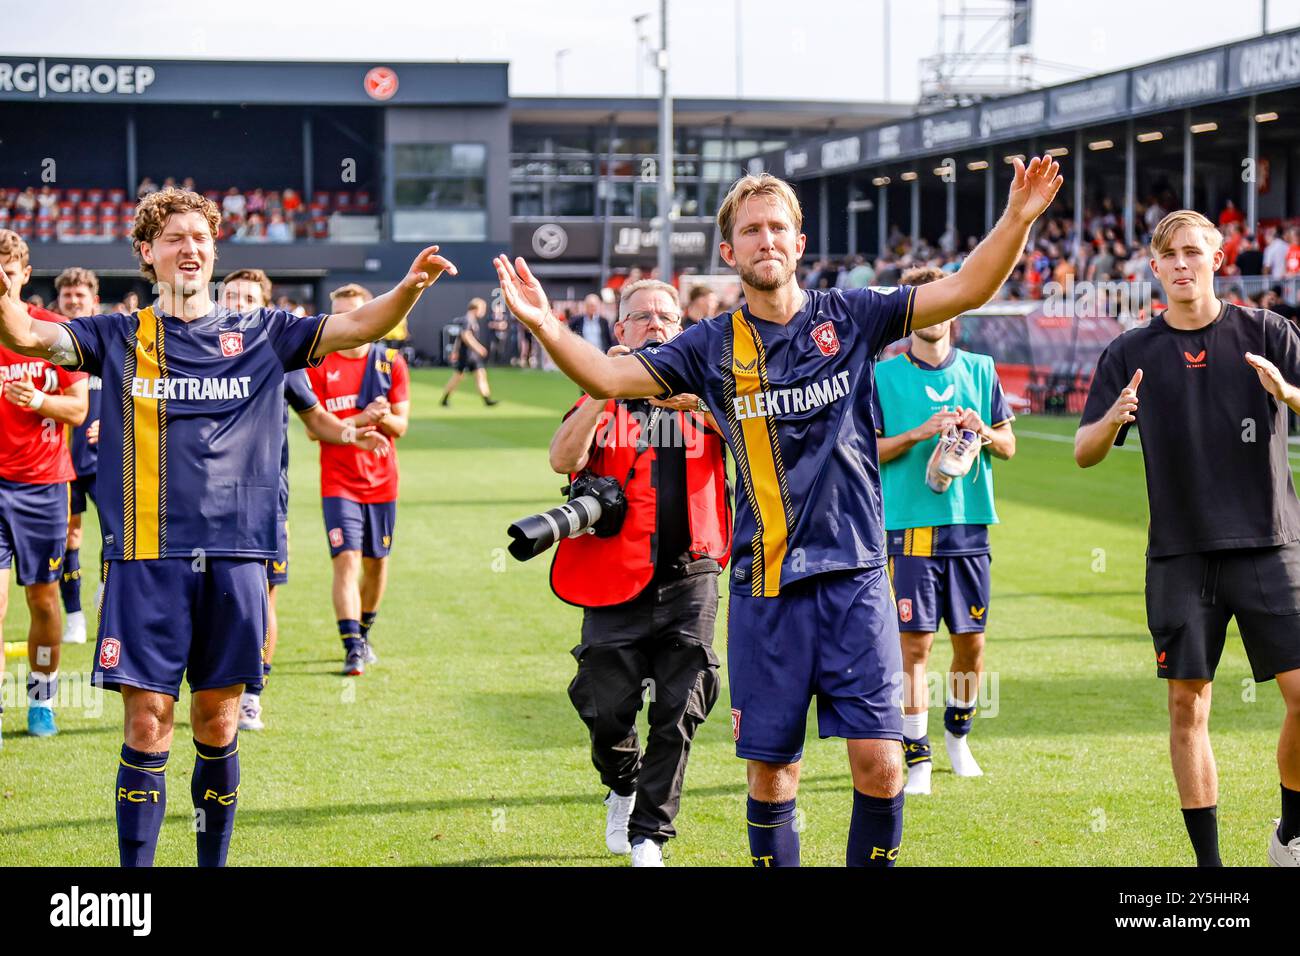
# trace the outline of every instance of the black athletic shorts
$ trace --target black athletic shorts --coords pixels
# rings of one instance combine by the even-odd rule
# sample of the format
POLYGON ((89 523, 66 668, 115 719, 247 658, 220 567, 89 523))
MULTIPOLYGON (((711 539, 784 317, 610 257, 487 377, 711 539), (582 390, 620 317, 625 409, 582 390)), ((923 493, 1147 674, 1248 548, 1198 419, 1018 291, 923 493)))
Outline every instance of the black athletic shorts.
POLYGON ((1272 680, 1276 674, 1300 668, 1300 541, 1281 546, 1208 552, 1147 559, 1146 597, 1148 624, 1153 638, 1158 678, 1212 680, 1223 650, 1229 620, 1236 618, 1255 682, 1272 680))
POLYGON ((483 367, 482 359, 472 350, 462 346, 454 364, 454 369, 458 372, 475 372, 483 367))

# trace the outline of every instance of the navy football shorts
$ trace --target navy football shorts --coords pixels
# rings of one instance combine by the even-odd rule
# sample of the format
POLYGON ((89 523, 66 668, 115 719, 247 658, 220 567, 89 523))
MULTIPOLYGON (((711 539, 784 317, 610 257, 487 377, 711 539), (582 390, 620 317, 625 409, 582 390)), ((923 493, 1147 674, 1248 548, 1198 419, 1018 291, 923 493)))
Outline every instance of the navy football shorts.
POLYGON ((96 475, 92 474, 77 477, 70 484, 70 513, 77 515, 83 514, 87 509, 87 501, 95 502, 95 487, 96 475))
POLYGON ((775 763, 795 763, 802 757, 810 701, 816 700, 819 737, 902 740, 901 697, 901 654, 897 622, 885 567, 819 574, 783 587, 778 598, 764 598, 731 592, 728 617, 728 669, 737 757, 775 763))
POLYGON ((205 568, 195 571, 195 561, 186 557, 161 559, 109 562, 100 616, 93 679, 114 690, 126 685, 178 696, 183 676, 194 691, 262 681, 262 654, 267 635, 267 583, 264 559, 207 558, 205 568))
POLYGON ((17 584, 23 587, 54 582, 60 579, 66 544, 69 509, 69 491, 67 483, 31 484, 0 479, 0 571, 17 566, 15 576, 17 584))
POLYGON ((361 551, 366 558, 386 558, 391 549, 396 519, 396 501, 365 504, 338 497, 327 497, 322 499, 325 524, 331 558, 345 551, 361 551))
POLYGON ((288 524, 287 519, 277 518, 277 552, 275 558, 267 563, 267 581, 269 586, 282 586, 287 584, 289 579, 289 561, 288 524))
POLYGON ((989 604, 991 555, 987 554, 941 557, 894 556, 889 559, 900 632, 937 632, 941 618, 952 635, 985 631, 989 604))

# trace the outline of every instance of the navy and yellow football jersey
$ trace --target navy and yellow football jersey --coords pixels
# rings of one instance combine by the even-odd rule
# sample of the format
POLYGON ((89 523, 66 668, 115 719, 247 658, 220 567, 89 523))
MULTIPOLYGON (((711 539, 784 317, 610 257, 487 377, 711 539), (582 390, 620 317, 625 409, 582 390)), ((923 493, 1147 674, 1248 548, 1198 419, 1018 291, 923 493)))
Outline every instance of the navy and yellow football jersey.
POLYGON ((830 571, 881 566, 886 559, 881 510, 881 488, 872 410, 875 362, 886 345, 910 333, 915 288, 905 286, 886 289, 807 291, 804 306, 786 326, 755 318, 746 308, 695 325, 665 344, 636 353, 666 395, 682 392, 700 394, 722 424, 736 461, 741 489, 735 512, 732 589, 758 597, 775 597, 787 583, 830 571))
POLYGON ((305 366, 322 333, 326 315, 303 318, 271 308, 239 315, 220 308, 190 323, 167 315, 156 305, 131 314, 102 315, 68 322, 79 360, 73 368, 101 376, 103 388, 96 494, 103 528, 105 560, 212 557, 273 558, 276 552, 276 517, 284 428, 284 371, 305 366))

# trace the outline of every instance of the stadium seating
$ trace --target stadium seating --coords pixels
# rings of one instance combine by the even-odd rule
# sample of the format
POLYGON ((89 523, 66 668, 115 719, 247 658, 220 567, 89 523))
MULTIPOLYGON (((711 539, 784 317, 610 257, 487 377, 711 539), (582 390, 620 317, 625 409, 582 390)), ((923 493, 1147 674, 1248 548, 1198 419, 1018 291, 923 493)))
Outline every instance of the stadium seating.
MULTIPOLYGON (((17 202, 26 189, 22 187, 0 187, 0 228, 12 229, 27 239, 45 243, 58 242, 110 241, 127 237, 134 223, 135 204, 125 189, 86 185, 66 188, 31 189, 36 197, 34 208, 24 209, 17 202)), ((369 190, 331 192, 315 191, 308 206, 287 217, 292 225, 295 240, 325 241, 330 238, 330 223, 332 215, 374 215, 375 205, 369 190)), ((233 239, 244 224, 244 217, 223 216, 222 238, 233 239)), ((202 194, 220 207, 226 191, 209 189, 202 194)), ((262 188, 274 208, 280 194, 276 190, 262 188)), ((264 234, 270 215, 269 208, 262 213, 264 234)))

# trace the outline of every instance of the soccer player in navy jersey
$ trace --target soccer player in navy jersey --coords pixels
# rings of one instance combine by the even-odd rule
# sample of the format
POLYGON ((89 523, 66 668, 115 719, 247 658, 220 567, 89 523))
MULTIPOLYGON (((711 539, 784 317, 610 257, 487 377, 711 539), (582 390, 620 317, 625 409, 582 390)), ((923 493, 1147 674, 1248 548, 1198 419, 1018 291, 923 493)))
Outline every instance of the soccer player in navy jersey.
POLYGON ((594 398, 666 397, 679 392, 698 393, 726 424, 725 435, 736 459, 742 493, 737 496, 728 632, 729 675, 736 754, 748 761, 750 857, 754 866, 798 865, 795 805, 809 699, 817 698, 819 735, 846 738, 854 792, 846 862, 855 866, 892 866, 898 857, 902 830, 902 725, 897 689, 902 680, 898 629, 887 576, 877 452, 872 415, 873 365, 889 342, 986 303, 997 293, 1025 246, 1031 224, 1047 208, 1062 183, 1057 164, 1047 157, 1016 165, 1007 208, 996 226, 953 275, 917 288, 802 291, 794 277, 805 246, 799 202, 789 185, 768 174, 744 176, 731 188, 718 213, 721 257, 741 276, 746 306, 696 325, 666 344, 628 356, 608 357, 576 335, 552 311, 540 284, 522 260, 496 259, 504 301, 568 376, 594 398))
MULTIPOLYGON (((288 517, 289 491, 289 446, 287 432, 290 408, 300 416, 312 437, 329 444, 357 443, 358 447, 384 455, 388 453, 388 443, 374 434, 375 428, 350 426, 323 408, 302 371, 297 370, 285 375, 284 438, 282 446, 276 517, 277 537, 276 555, 267 564, 268 598, 268 623, 261 680, 247 684, 240 700, 238 729, 254 731, 265 729, 262 713, 262 694, 271 675, 279 631, 277 604, 278 589, 289 582, 289 540, 288 517)), ((266 308, 271 304, 272 282, 263 270, 247 268, 230 273, 221 282, 221 305, 232 312, 249 313, 266 308)))
MULTIPOLYGON (((30 621, 28 634, 27 733, 43 738, 57 733, 54 711, 60 655, 60 618, 58 585, 66 545, 69 483, 75 477, 64 428, 81 424, 88 408, 85 375, 71 374, 47 360, 12 352, 0 341, 0 487, 0 631, 7 613, 10 571, 25 592, 30 621)), ((20 294, 32 271, 27 243, 15 232, 0 229, 0 298, 6 311, 22 314, 28 321, 63 322, 63 317, 23 303, 20 294)))
POLYGON ((199 865, 225 864, 239 795, 237 707, 244 685, 261 678, 267 611, 265 562, 276 555, 276 497, 283 433, 284 372, 320 361, 326 354, 380 339, 409 312, 425 288, 455 267, 432 246, 421 251, 404 279, 394 289, 345 316, 300 317, 270 308, 235 314, 212 303, 210 288, 220 214, 214 203, 188 190, 164 189, 140 200, 131 237, 144 276, 156 285, 157 299, 138 312, 73 319, 67 325, 36 320, 16 301, 0 300, 0 346, 101 376, 106 396, 102 409, 97 483, 108 568, 94 667, 95 679, 123 694, 125 736, 115 786, 120 863, 147 866, 153 861, 166 798, 164 771, 172 741, 175 703, 183 677, 191 684, 191 723, 197 754, 191 783, 199 865))
MULTIPOLYGON (((65 614, 62 643, 85 643, 87 638, 85 616, 82 608, 80 551, 82 540, 82 517, 89 503, 94 501, 94 490, 102 383, 96 376, 87 378, 88 411, 83 422, 72 428, 69 445, 75 477, 70 484, 70 509, 60 588, 65 614)), ((83 268, 72 267, 64 270, 55 280, 58 313, 67 318, 94 316, 98 310, 98 279, 94 272, 83 268)), ((96 568, 102 569, 102 551, 96 568)), ((99 579, 103 570, 96 570, 99 579)))

